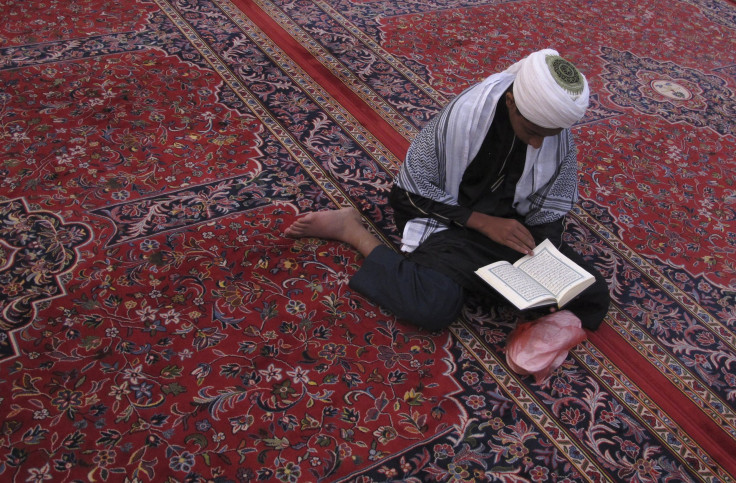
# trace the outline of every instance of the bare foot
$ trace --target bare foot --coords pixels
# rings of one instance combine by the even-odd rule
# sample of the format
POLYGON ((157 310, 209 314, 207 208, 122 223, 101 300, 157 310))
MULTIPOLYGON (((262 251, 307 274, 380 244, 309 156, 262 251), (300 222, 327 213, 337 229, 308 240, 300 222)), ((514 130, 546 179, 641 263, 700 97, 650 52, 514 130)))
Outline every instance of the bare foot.
POLYGON ((381 242, 368 231, 363 224, 361 214, 355 208, 343 208, 338 210, 331 210, 308 213, 297 220, 284 231, 285 236, 296 238, 301 237, 314 237, 337 240, 348 243, 358 250, 362 255, 366 256, 381 242))

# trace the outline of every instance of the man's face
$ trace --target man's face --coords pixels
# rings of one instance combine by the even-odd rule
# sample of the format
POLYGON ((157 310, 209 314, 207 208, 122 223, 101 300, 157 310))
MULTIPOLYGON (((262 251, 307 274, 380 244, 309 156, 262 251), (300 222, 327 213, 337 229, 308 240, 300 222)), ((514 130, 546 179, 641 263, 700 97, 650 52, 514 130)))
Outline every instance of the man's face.
POLYGON ((555 128, 553 129, 541 127, 531 122, 522 116, 517 107, 512 93, 507 91, 505 100, 508 108, 511 125, 514 132, 519 139, 525 143, 539 150, 545 137, 559 134, 563 128, 555 128))

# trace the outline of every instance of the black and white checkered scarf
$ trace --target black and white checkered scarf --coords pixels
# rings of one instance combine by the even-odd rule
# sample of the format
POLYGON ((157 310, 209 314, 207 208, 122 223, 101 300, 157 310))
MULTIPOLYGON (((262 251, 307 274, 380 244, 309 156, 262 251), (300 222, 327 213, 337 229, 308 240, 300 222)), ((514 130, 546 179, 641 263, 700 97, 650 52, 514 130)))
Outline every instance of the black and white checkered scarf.
MULTIPOLYGON (((502 95, 514 80, 515 75, 505 72, 496 74, 469 88, 454 99, 423 128, 411 144, 405 161, 395 181, 400 188, 410 192, 445 204, 458 205, 458 193, 463 174, 480 149, 494 116, 496 106, 502 95)), ((521 178, 516 187, 514 207, 528 225, 536 225, 555 221, 565 216, 572 208, 578 197, 576 149, 570 129, 564 129, 559 135, 546 138, 539 150, 528 145, 525 165, 521 178)), ((416 218, 407 223, 402 237, 402 251, 412 251, 433 233, 448 228, 439 221, 429 218, 416 218)))

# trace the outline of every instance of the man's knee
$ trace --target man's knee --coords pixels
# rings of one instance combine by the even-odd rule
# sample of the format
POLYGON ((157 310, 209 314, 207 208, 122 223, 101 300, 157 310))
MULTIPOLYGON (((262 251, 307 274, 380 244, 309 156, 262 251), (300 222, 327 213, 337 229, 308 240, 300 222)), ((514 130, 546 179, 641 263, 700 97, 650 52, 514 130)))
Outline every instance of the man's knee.
POLYGON ((403 314, 403 318, 415 325, 429 331, 436 331, 444 329, 457 320, 461 313, 465 302, 464 294, 461 287, 457 286, 457 290, 453 290, 439 294, 435 293, 433 298, 420 305, 419 309, 410 314, 403 314))
POLYGON ((358 291, 376 303, 392 312, 398 317, 422 328, 433 331, 447 327, 460 315, 464 302, 464 289, 449 277, 432 269, 408 260, 384 246, 379 246, 367 257, 361 268, 350 281, 350 287, 358 291))
POLYGON ((410 292, 413 310, 409 313, 405 311, 398 315, 415 325, 430 331, 437 331, 445 328, 457 319, 461 312, 465 302, 465 293, 463 288, 455 281, 443 274, 433 269, 419 265, 413 268, 411 280, 408 284, 411 288, 410 292))
POLYGON ((596 272, 596 282, 587 289, 570 304, 572 310, 580 319, 584 328, 591 330, 595 330, 600 326, 608 311, 611 301, 610 291, 606 281, 601 275, 596 272))

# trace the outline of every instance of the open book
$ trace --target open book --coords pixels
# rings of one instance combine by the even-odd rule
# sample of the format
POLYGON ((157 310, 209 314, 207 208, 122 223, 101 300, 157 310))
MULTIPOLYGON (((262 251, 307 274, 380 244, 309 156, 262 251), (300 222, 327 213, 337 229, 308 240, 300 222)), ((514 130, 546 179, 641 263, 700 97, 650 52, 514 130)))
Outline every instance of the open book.
POLYGON ((535 307, 556 304, 560 308, 595 282, 594 276, 575 263, 556 249, 549 240, 545 240, 534 249, 534 254, 525 256, 512 265, 505 261, 496 262, 479 268, 476 273, 518 308, 522 310, 535 307))

